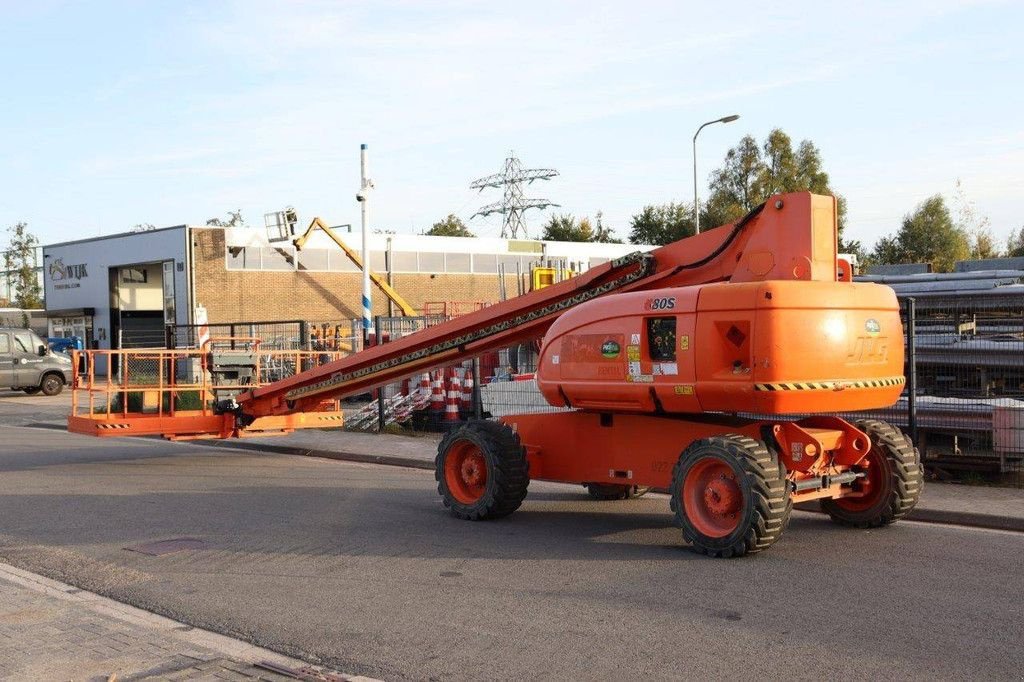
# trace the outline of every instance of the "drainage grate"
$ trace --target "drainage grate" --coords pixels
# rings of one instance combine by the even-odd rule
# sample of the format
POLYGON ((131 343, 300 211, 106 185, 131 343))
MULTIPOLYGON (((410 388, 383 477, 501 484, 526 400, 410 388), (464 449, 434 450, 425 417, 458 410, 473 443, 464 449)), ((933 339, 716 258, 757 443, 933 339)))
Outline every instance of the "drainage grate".
POLYGON ((195 538, 174 538, 176 539, 162 540, 123 548, 126 550, 140 553, 152 556, 161 556, 181 551, 190 550, 204 549, 206 544, 203 540, 195 538))

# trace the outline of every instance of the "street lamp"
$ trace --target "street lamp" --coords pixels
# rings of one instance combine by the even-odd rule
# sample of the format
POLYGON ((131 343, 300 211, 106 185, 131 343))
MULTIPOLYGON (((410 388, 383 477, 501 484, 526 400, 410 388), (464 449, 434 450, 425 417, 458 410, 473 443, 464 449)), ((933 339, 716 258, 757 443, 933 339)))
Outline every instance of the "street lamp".
POLYGON ((733 114, 721 118, 706 122, 698 128, 693 138, 693 156, 694 178, 694 205, 695 233, 699 234, 700 230, 699 215, 699 203, 697 179, 697 168, 696 145, 697 137, 703 128, 714 123, 729 123, 737 120, 741 117, 737 114, 733 114))

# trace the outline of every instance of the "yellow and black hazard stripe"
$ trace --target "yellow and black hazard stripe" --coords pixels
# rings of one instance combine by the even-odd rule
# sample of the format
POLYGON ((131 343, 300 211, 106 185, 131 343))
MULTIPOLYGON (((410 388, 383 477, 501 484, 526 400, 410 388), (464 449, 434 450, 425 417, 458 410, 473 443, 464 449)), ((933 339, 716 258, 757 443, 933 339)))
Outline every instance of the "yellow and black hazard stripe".
POLYGON ((131 424, 121 423, 99 423, 96 425, 98 429, 119 429, 124 430, 132 428, 131 424))
POLYGON ((858 389, 890 387, 903 385, 906 377, 898 376, 868 380, 838 380, 816 381, 755 383, 755 391, 801 391, 858 389))

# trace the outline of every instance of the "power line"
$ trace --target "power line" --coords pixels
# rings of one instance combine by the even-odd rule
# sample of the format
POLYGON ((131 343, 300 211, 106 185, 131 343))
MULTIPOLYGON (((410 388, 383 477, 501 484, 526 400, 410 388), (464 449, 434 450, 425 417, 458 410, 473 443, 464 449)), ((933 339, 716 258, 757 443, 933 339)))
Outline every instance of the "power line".
POLYGON ((486 188, 504 188, 503 201, 482 206, 471 218, 478 216, 485 217, 499 212, 503 217, 501 238, 518 238, 521 230, 523 238, 528 237, 523 215, 525 211, 533 208, 540 209, 561 206, 546 199, 532 199, 524 197, 522 184, 530 184, 537 180, 548 180, 559 175, 558 171, 553 169, 523 169, 520 161, 511 151, 502 172, 477 179, 470 184, 470 188, 482 191, 486 188))

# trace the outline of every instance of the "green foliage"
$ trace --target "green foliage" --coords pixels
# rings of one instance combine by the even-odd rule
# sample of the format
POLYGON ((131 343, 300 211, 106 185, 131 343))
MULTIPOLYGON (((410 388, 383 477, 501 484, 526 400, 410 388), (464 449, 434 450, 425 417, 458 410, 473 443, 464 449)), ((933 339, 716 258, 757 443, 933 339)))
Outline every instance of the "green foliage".
POLYGON ((664 245, 695 234, 695 230, 692 207, 683 203, 670 203, 659 205, 649 205, 644 207, 639 214, 633 216, 631 220, 629 239, 631 243, 638 244, 664 245))
POLYGON ((216 217, 207 220, 205 225, 223 227, 230 227, 243 226, 246 224, 239 208, 238 210, 232 211, 227 211, 227 220, 216 217))
POLYGON ((7 272, 14 295, 13 306, 24 309, 43 309, 43 297, 37 274, 36 251, 39 244, 38 238, 29 231, 26 223, 20 222, 7 228, 9 243, 4 253, 4 267, 7 272))
POLYGON ((722 225, 737 220, 775 193, 809 191, 817 194, 837 196, 840 235, 845 226, 846 200, 832 190, 828 173, 824 169, 820 151, 810 140, 803 140, 794 151, 791 138, 779 128, 771 131, 761 146, 753 136, 744 136, 737 145, 728 151, 722 165, 711 173, 710 194, 701 217, 702 224, 708 227, 722 225))
POLYGON ((872 257, 878 263, 889 263, 931 262, 935 271, 942 272, 952 271, 956 261, 969 258, 971 248, 968 233, 954 223, 945 201, 941 195, 934 195, 917 206, 914 212, 905 216, 899 231, 895 236, 880 239, 876 245, 872 257))
POLYGON ((1022 226, 1019 231, 1013 232, 1010 234, 1007 245, 1007 251, 1006 255, 1010 257, 1020 257, 1024 256, 1024 226, 1022 226))
POLYGON ((601 212, 598 212, 596 229, 588 217, 583 217, 578 220, 570 214, 552 215, 545 225, 541 239, 548 241, 583 242, 614 243, 619 243, 603 225, 601 212))
POLYGON ((960 180, 958 178, 953 198, 956 214, 956 225, 967 237, 970 243, 970 258, 975 259, 997 258, 1003 255, 1001 250, 997 247, 988 217, 979 215, 975 209, 973 202, 969 200, 960 180))
POLYGON ((475 237, 476 235, 469 231, 467 227, 462 220, 453 214, 449 214, 446 218, 441 221, 434 223, 432 227, 423 234, 434 236, 467 237, 475 237))

